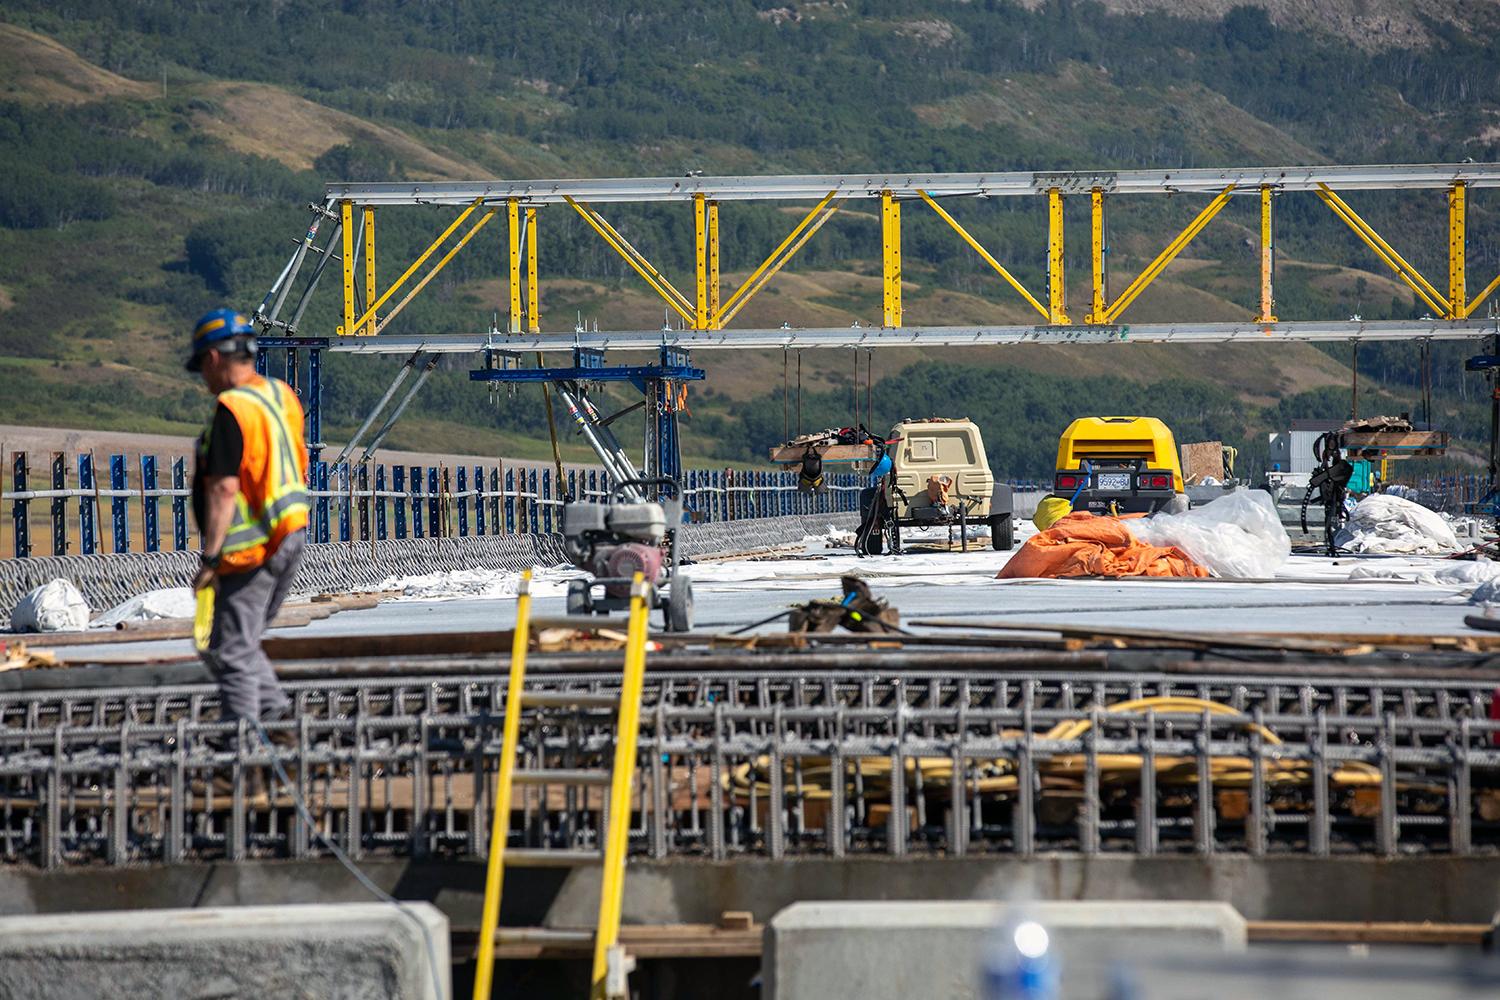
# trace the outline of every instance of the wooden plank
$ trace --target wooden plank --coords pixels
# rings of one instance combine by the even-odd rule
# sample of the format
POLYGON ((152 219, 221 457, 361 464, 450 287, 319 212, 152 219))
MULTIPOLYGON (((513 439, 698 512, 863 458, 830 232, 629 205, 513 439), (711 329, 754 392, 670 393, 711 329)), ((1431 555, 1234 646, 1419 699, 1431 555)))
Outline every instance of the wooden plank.
MULTIPOLYGON (((1251 942, 1355 943, 1442 946, 1447 945, 1478 946, 1490 928, 1489 924, 1468 923, 1247 920, 1247 935, 1251 942)), ((637 958, 688 958, 761 957, 764 926, 752 923, 731 928, 704 924, 664 925, 628 925, 621 927, 620 942, 637 958)), ((511 959, 577 959, 589 956, 592 948, 591 936, 587 930, 561 931, 541 928, 529 929, 505 928, 497 934, 496 956, 511 959)), ((477 943, 477 930, 462 928, 453 930, 455 952, 472 952, 477 943)))
MULTIPOLYGON (((759 958, 762 951, 763 926, 752 922, 741 922, 735 926, 726 927, 707 924, 654 925, 622 925, 618 941, 637 959, 657 958, 759 958)), ((502 928, 497 932, 496 957, 508 959, 575 959, 588 957, 592 952, 592 933, 583 929, 523 928, 502 928)), ((452 944, 456 953, 474 953, 477 949, 478 929, 460 928, 452 931, 452 944)))
MULTIPOLYGON (((869 445, 814 445, 812 449, 820 455, 825 463, 871 461, 875 460, 875 449, 869 445)), ((770 461, 787 465, 800 464, 806 451, 807 445, 783 445, 771 448, 769 452, 770 461)))
POLYGON ((1369 943, 1419 945, 1480 945, 1491 926, 1483 923, 1379 922, 1285 921, 1260 920, 1247 922, 1247 936, 1251 942, 1290 942, 1369 943))

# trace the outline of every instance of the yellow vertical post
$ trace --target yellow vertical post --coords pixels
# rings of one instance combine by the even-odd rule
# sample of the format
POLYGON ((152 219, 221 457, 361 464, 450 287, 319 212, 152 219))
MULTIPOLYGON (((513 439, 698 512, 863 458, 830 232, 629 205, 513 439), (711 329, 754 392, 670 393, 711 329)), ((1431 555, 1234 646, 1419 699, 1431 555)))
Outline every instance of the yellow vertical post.
POLYGON ((1105 277, 1105 258, 1106 252, 1104 226, 1104 195, 1102 189, 1094 188, 1091 192, 1092 293, 1091 306, 1087 321, 1091 323, 1101 322, 1107 307, 1107 293, 1105 277))
POLYGON ((537 212, 535 207, 527 207, 525 214, 527 239, 526 246, 527 330, 532 333, 540 332, 539 313, 539 293, 537 281, 538 263, 537 236, 537 212))
MULTIPOLYGON (((364 206, 364 226, 365 238, 364 243, 365 287, 366 301, 373 302, 376 298, 376 264, 375 211, 372 206, 364 206)), ((365 335, 373 336, 376 332, 376 316, 372 310, 369 319, 363 331, 365 335)))
POLYGON ((508 838, 515 763, 518 746, 527 649, 529 645, 529 623, 531 570, 522 573, 518 596, 516 623, 514 627, 510 670, 503 720, 503 735, 492 814, 487 872, 473 994, 474 1000, 489 1000, 491 993, 495 938, 503 886, 503 855, 508 838))
POLYGON ((648 626, 647 586, 641 573, 635 573, 632 585, 624 671, 621 690, 605 843, 600 904, 593 958, 591 1000, 604 1000, 609 951, 618 941, 623 895, 623 886, 631 807, 631 792, 634 779, 648 626))
POLYGON ((518 199, 512 198, 507 200, 509 228, 509 260, 508 283, 510 304, 509 319, 509 333, 518 333, 522 330, 520 274, 521 269, 520 215, 518 199))
POLYGON ((353 203, 347 200, 340 202, 341 214, 343 286, 344 296, 343 322, 338 329, 339 336, 355 334, 354 269, 354 255, 355 251, 353 221, 353 203))
POLYGON ((1272 187, 1263 184, 1260 188, 1260 314, 1257 320, 1262 323, 1275 323, 1273 285, 1274 255, 1274 244, 1272 220, 1272 187))
POLYGON ((883 326, 890 328, 900 327, 902 323, 900 205, 889 189, 881 192, 882 206, 883 268, 883 326))
POLYGON ((1456 181, 1449 191, 1449 289, 1448 300, 1450 307, 1448 319, 1461 319, 1467 317, 1466 270, 1466 182, 1456 181))
POLYGON ((715 200, 707 203, 707 225, 708 255, 709 313, 711 320, 711 328, 718 328, 718 323, 711 318, 719 315, 720 307, 720 261, 718 204, 715 200))
POLYGON ((1064 264, 1063 200, 1059 188, 1048 188, 1049 245, 1048 254, 1049 294, 1049 322, 1053 324, 1066 324, 1070 322, 1066 309, 1066 294, 1064 264))
POLYGON ((709 324, 707 238, 707 226, 705 197, 701 192, 694 195, 695 268, 696 280, 696 298, 694 328, 698 330, 706 330, 709 324))

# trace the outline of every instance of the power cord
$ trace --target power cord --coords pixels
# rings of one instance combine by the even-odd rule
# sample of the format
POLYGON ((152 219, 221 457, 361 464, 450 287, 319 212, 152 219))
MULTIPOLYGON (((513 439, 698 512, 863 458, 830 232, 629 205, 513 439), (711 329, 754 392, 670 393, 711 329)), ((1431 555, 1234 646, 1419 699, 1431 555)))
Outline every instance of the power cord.
POLYGON ((276 748, 260 719, 251 719, 251 723, 270 757, 271 765, 277 777, 292 797, 298 816, 313 838, 324 846, 368 892, 378 900, 391 905, 418 928, 422 936, 427 954, 435 997, 439 1000, 452 1000, 443 988, 437 950, 429 928, 401 901, 387 893, 371 880, 341 848, 322 833, 315 822, 305 802, 283 767, 276 748))

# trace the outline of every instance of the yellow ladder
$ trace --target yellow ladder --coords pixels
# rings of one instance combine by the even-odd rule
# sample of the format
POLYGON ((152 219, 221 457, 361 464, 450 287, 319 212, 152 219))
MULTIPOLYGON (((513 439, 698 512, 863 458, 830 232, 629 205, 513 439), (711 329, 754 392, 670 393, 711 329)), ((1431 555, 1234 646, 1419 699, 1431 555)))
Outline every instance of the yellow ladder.
POLYGON ((502 891, 504 866, 568 866, 599 861, 596 852, 547 849, 508 849, 512 790, 516 784, 606 785, 610 788, 604 842, 602 883, 591 979, 590 1000, 625 998, 629 963, 618 944, 631 803, 631 786, 635 774, 649 613, 649 587, 638 572, 633 580, 621 694, 617 700, 608 695, 523 693, 530 628, 530 571, 524 572, 520 586, 504 715, 502 748, 494 800, 487 873, 473 1000, 491 998, 495 942, 502 891), (592 707, 619 704, 615 752, 612 771, 561 770, 557 769, 518 770, 515 766, 522 710, 525 706, 592 707))

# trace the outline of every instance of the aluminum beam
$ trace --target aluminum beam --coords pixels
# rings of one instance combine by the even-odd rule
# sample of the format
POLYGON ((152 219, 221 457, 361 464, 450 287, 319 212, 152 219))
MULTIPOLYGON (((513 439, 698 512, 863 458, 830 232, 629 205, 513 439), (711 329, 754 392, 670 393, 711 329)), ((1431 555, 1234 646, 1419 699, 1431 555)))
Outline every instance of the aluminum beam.
POLYGON ((1339 191, 1445 189, 1460 181, 1472 188, 1500 187, 1500 164, 1363 165, 1221 168, 1170 170, 798 175, 776 176, 705 176, 641 178, 458 181, 450 182, 328 183, 327 198, 365 205, 469 204, 478 199, 491 204, 513 199, 528 205, 563 203, 567 198, 594 203, 709 200, 716 201, 780 200, 819 200, 833 191, 838 198, 879 198, 882 191, 891 191, 897 198, 916 199, 922 191, 931 196, 1040 196, 1054 188, 1066 194, 1099 190, 1111 194, 1181 192, 1216 194, 1232 185, 1237 193, 1258 196, 1261 185, 1281 191, 1315 191, 1320 183, 1339 191))
POLYGON ((1323 341, 1462 340, 1500 334, 1500 319, 1465 320, 1285 322, 1267 325, 1250 322, 1055 326, 1007 326, 795 328, 701 331, 687 330, 597 331, 517 335, 455 334, 336 339, 330 342, 329 351, 363 354, 408 354, 415 350, 433 353, 468 354, 488 349, 514 351, 554 351, 584 348, 626 350, 653 350, 664 347, 692 350, 723 349, 812 349, 897 347, 1103 344, 1136 343, 1210 344, 1233 342, 1268 344, 1290 341, 1323 341))

